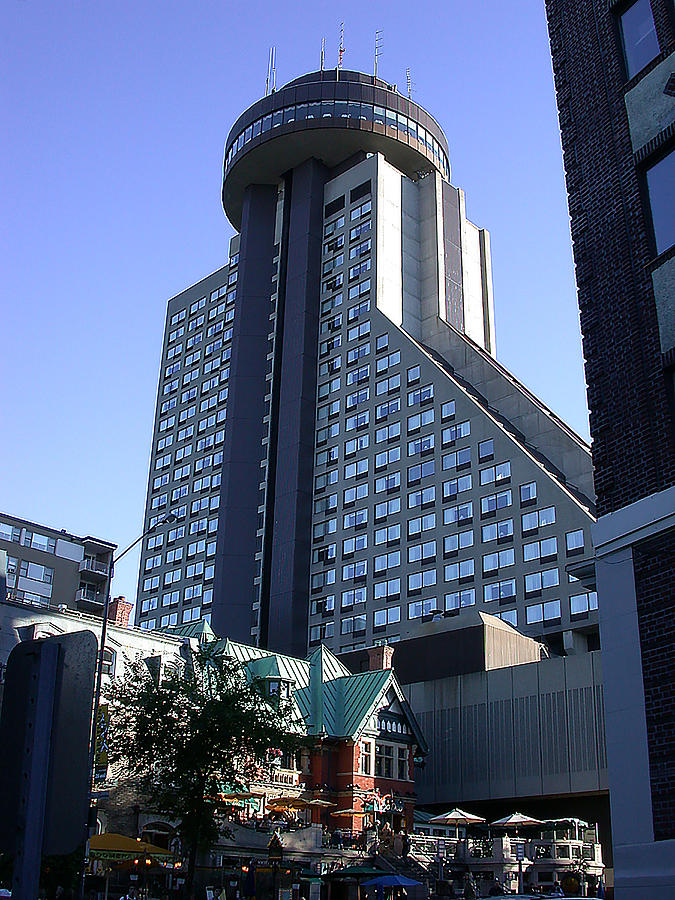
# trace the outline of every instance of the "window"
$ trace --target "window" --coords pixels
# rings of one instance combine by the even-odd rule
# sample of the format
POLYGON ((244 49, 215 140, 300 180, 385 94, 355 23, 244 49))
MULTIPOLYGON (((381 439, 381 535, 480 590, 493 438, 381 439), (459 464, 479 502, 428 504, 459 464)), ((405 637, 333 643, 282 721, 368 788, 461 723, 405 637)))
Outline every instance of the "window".
POLYGON ((340 631, 342 635, 347 634, 363 633, 366 629, 366 614, 362 614, 343 618, 340 623, 341 627, 340 631))
POLYGON ((482 542, 484 543, 496 540, 507 540, 513 536, 513 519, 507 519, 500 522, 487 524, 482 526, 482 542))
POLYGON ((377 574, 385 573, 388 569, 396 567, 400 565, 400 551, 398 550, 379 555, 374 558, 374 572, 377 574))
POLYGON ((446 594, 445 597, 445 611, 451 611, 466 607, 475 605, 475 589, 472 588, 446 594))
POLYGON ((486 496, 481 498, 481 516, 493 515, 497 510, 511 506, 512 502, 512 494, 511 489, 486 496))
POLYGON ((589 611, 598 609, 597 592, 588 592, 570 596, 570 614, 573 616, 587 614, 589 611))
POLYGON ((379 600, 385 599, 383 600, 399 599, 400 595, 400 578, 395 578, 373 584, 374 585, 374 599, 379 600))
POLYGON ((510 460, 502 463, 480 470, 480 484, 485 485, 509 480, 511 475, 510 460))
POLYGON ((375 544, 378 546, 386 543, 388 544, 397 542, 400 540, 401 530, 400 522, 396 524, 376 529, 375 534, 375 544))
POLYGON ((408 619, 422 618, 439 612, 436 598, 426 598, 428 599, 412 601, 408 605, 408 619))
POLYGON ((522 530, 523 534, 534 531, 541 527, 554 524, 556 520, 556 516, 555 507, 548 507, 543 509, 534 511, 530 513, 522 514, 521 519, 522 530))
POLYGON ((408 456, 421 455, 433 451, 435 441, 434 434, 432 433, 425 436, 408 442, 408 456))
POLYGON ((652 224, 657 254, 661 254, 675 244, 675 217, 672 212, 675 207, 675 150, 671 150, 669 153, 646 170, 646 180, 652 224))
POLYGON ((441 420, 445 421, 448 419, 454 418, 455 414, 456 405, 454 400, 450 400, 443 403, 441 407, 441 420))
POLYGON ((453 500, 459 493, 468 491, 472 489, 472 476, 468 474, 458 478, 443 482, 442 488, 443 490, 443 501, 453 500))
POLYGON ((444 557, 449 557, 457 554, 460 549, 465 549, 473 546, 474 540, 473 530, 471 530, 445 535, 443 541, 444 557))
POLYGON ((411 593, 418 592, 424 588, 434 586, 437 582, 437 574, 435 569, 431 569, 423 572, 412 573, 408 575, 408 592, 411 593))
POLYGON ((379 470, 400 460, 400 448, 398 445, 387 450, 382 451, 376 454, 375 461, 375 469, 379 470))
POLYGON ((400 606, 395 606, 375 611, 373 615, 373 625, 374 629, 384 628, 389 625, 395 624, 400 622, 401 618, 400 606))
POLYGON ((408 406, 419 405, 433 400, 434 392, 433 384, 429 384, 420 388, 408 392, 408 406))
POLYGON ((459 450, 444 454, 442 458, 442 468, 445 470, 456 468, 465 468, 471 465, 471 448, 467 447, 459 450))
POLYGON ((557 538, 554 537, 528 543, 523 545, 523 558, 525 562, 538 559, 555 558, 557 554, 557 538))
POLYGON ((471 500, 453 507, 447 508, 443 510, 443 525, 453 524, 459 522, 470 522, 473 517, 473 504, 471 500))
MULTIPOLYGON (((400 363, 400 351, 397 350, 385 356, 378 358, 376 364, 376 374, 380 374, 400 363)), ((384 344, 385 348, 389 345, 388 344, 384 344)), ((379 342, 382 339, 378 338, 377 341, 379 342)), ((378 350, 380 349, 378 343, 378 350)))
POLYGON ((381 380, 376 383, 376 395, 378 396, 395 391, 400 388, 400 374, 396 374, 381 380))
POLYGON ((559 572, 557 568, 550 569, 525 575, 524 577, 525 591, 526 596, 531 596, 540 592, 544 589, 559 585, 559 572))
POLYGON ((420 378, 420 365, 415 366, 411 367, 407 370, 407 383, 410 384, 416 383, 420 378))
POLYGON ((546 623, 560 619, 561 615, 560 600, 553 600, 547 602, 535 604, 526 607, 526 622, 528 625, 542 623, 546 623))
POLYGON ((431 505, 435 502, 436 495, 435 492, 436 490, 434 485, 421 490, 412 492, 408 494, 408 500, 407 504, 409 509, 431 505))
POLYGON ((513 547, 493 553, 483 555, 482 564, 482 570, 484 575, 491 573, 497 572, 499 569, 514 565, 515 559, 515 553, 513 547))
POLYGON ((496 612, 492 613, 504 621, 508 623, 514 627, 517 627, 518 621, 517 610, 506 610, 502 612, 496 612))
POLYGON ((409 434, 420 430, 421 428, 434 423, 434 409, 429 409, 420 413, 408 417, 407 424, 407 430, 409 434))
POLYGON ((372 741, 361 741, 360 766, 361 774, 370 775, 372 771, 372 741))
POLYGON ((341 609, 348 609, 357 604, 365 603, 367 599, 367 592, 365 587, 355 589, 342 592, 341 597, 341 609))
POLYGON ((388 425, 376 429, 375 436, 375 442, 380 443, 385 441, 389 442, 399 439, 401 432, 401 426, 400 422, 395 422, 388 425))
POLYGON ((445 447, 455 442, 458 438, 467 437, 470 435, 470 422, 469 420, 447 427, 442 430, 442 445, 445 447))
POLYGON ((474 575, 475 565, 473 558, 459 562, 451 563, 445 566, 444 573, 445 581, 450 581, 468 579, 472 579, 474 575))
POLYGON ((344 478, 348 479, 361 477, 368 474, 368 465, 369 461, 368 458, 364 458, 345 464, 344 469, 344 478))
POLYGON ((400 512, 401 506, 400 497, 395 497, 375 505, 375 520, 380 521, 384 519, 389 515, 393 515, 400 512))
POLYGON ((478 453, 480 461, 491 459, 494 454, 494 442, 492 438, 478 443, 478 453))
POLYGON ((399 490, 401 478, 400 472, 394 472, 375 479, 375 493, 388 492, 399 490))
POLYGON ((537 497, 537 487, 536 482, 530 482, 520 486, 520 499, 521 505, 526 505, 535 504, 537 497))
POLYGON ((408 747, 398 747, 397 754, 397 777, 399 781, 408 780, 409 776, 409 751, 408 747))
POLYGON ((419 544, 410 545, 408 548, 408 563, 421 562, 430 562, 435 561, 436 555, 436 541, 432 540, 419 544))
POLYGON ((394 747, 388 744, 376 743, 375 752, 375 776, 389 779, 393 778, 394 751, 394 747))
POLYGON ((483 596, 484 602, 489 602, 495 600, 504 600, 511 599, 516 597, 516 584, 515 579, 508 579, 483 586, 483 596))
POLYGON ((408 467, 407 480, 408 485, 413 485, 418 483, 423 479, 435 475, 435 462, 433 458, 427 461, 408 467))
POLYGON ((644 68, 660 51, 651 8, 650 0, 636 0, 620 15, 619 19, 623 50, 627 73, 629 80, 644 68))
POLYGON ((343 505, 347 507, 352 505, 358 501, 367 498, 369 491, 369 487, 367 483, 362 483, 352 487, 348 488, 343 491, 343 505))
POLYGON ((330 621, 331 622, 326 622, 320 625, 312 626, 310 629, 310 643, 314 643, 334 636, 334 622, 330 621))
POLYGON ((566 533, 566 546, 567 554, 571 555, 575 553, 583 552, 584 546, 584 533, 582 529, 566 533))

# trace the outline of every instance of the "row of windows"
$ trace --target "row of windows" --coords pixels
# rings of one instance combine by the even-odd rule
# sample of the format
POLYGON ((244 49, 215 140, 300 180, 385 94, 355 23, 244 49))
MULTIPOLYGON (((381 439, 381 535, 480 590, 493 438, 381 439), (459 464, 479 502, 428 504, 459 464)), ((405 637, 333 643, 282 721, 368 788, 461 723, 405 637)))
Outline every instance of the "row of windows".
MULTIPOLYGON (((469 589, 446 594, 440 603, 436 597, 410 601, 407 605, 407 620, 431 617, 446 612, 453 612, 475 605, 475 593, 473 589, 469 589)), ((554 599, 525 606, 525 625, 558 623, 561 618, 561 600, 554 599)), ((597 610, 597 595, 594 591, 570 596, 569 607, 571 616, 582 616, 593 610, 597 610)), ((401 606, 390 606, 372 613, 372 627, 374 631, 398 624, 401 620, 401 606)), ((343 617, 340 621, 340 635, 366 633, 368 614, 360 613, 343 617)), ((335 636, 335 622, 329 621, 310 626, 310 643, 335 636)), ((518 610, 501 610, 496 615, 514 626, 518 625, 518 610)))
MULTIPOLYGON (((183 611, 181 619, 182 623, 186 623, 200 619, 206 622, 210 622, 211 618, 211 613, 202 614, 201 607, 194 607, 183 611)), ((159 624, 160 628, 172 627, 178 625, 178 612, 162 615, 159 624)), ((140 628, 144 630, 154 630, 158 627, 156 618, 152 618, 140 622, 140 628)))
POLYGON ((387 108, 360 102, 341 100, 325 100, 321 102, 303 103, 285 107, 258 119, 241 132, 233 141, 228 150, 225 159, 225 169, 229 167, 236 156, 251 140, 282 125, 296 121, 327 118, 339 118, 365 121, 386 126, 401 135, 415 140, 433 155, 447 179, 449 175, 449 166, 446 155, 438 142, 429 131, 413 120, 401 114, 387 108))

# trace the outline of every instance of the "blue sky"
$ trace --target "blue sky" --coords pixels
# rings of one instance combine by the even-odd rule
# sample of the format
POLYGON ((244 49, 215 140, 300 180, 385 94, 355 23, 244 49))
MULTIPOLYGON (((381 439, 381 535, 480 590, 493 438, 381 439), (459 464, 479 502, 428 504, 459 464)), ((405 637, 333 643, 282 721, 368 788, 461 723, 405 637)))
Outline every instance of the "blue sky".
MULTIPOLYGON (((298 3, 119 0, 6 0, 1 11, 0 190, 4 199, 0 248, 3 346, 0 367, 3 386, 0 509, 77 533, 98 535, 126 546, 141 532, 166 299, 224 263, 231 230, 219 205, 223 142, 237 115, 263 93, 269 46, 277 46, 277 84, 318 67, 321 37, 327 37, 327 66, 336 65, 340 20, 345 19, 345 67, 371 71, 374 30, 384 31, 379 75, 405 90, 406 68, 411 68, 415 99, 437 117, 449 140, 453 182, 466 191, 468 217, 491 232, 498 358, 587 440, 588 425, 568 218, 554 90, 543 2, 508 4, 496 1, 298 3)), ((134 552, 119 566, 113 591, 134 598, 139 556, 134 552)))

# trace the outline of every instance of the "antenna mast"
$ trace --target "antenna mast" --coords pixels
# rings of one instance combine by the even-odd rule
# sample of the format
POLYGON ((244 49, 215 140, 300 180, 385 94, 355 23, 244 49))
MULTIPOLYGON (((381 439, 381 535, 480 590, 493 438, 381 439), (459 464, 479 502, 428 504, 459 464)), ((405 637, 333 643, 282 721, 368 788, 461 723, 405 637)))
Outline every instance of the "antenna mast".
POLYGON ((325 37, 322 37, 321 43, 320 66, 320 70, 323 71, 325 63, 325 41, 326 41, 325 37))
POLYGON ((378 72, 378 59, 381 54, 382 40, 382 30, 376 30, 375 33, 374 58, 374 76, 376 79, 378 72))
POLYGON ((276 91, 276 48, 274 45, 272 48, 272 92, 276 91))
POLYGON ((410 67, 406 67, 406 72, 407 90, 408 98, 411 99, 412 97, 412 89, 411 72, 410 67))
POLYGON ((336 81, 339 80, 339 71, 342 67, 342 63, 343 55, 345 51, 344 44, 344 20, 340 27, 340 40, 338 54, 338 64, 336 72, 336 81))
POLYGON ((268 67, 266 80, 265 91, 265 96, 268 96, 270 87, 271 76, 272 66, 272 57, 273 49, 271 46, 270 48, 268 60, 268 67))

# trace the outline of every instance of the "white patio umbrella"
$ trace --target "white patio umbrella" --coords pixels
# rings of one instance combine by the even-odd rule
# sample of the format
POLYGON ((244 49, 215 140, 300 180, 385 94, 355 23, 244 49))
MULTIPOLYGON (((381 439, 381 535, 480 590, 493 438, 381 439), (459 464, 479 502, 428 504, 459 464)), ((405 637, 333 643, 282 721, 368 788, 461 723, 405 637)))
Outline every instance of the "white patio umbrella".
POLYGON ((430 824, 451 825, 464 825, 464 826, 483 823, 486 821, 485 818, 475 815, 458 808, 454 808, 446 813, 432 817, 429 821, 430 824))
POLYGON ((516 830, 520 827, 535 825, 541 825, 545 823, 542 821, 518 812, 512 814, 492 822, 492 826, 503 827, 514 827, 516 830))

